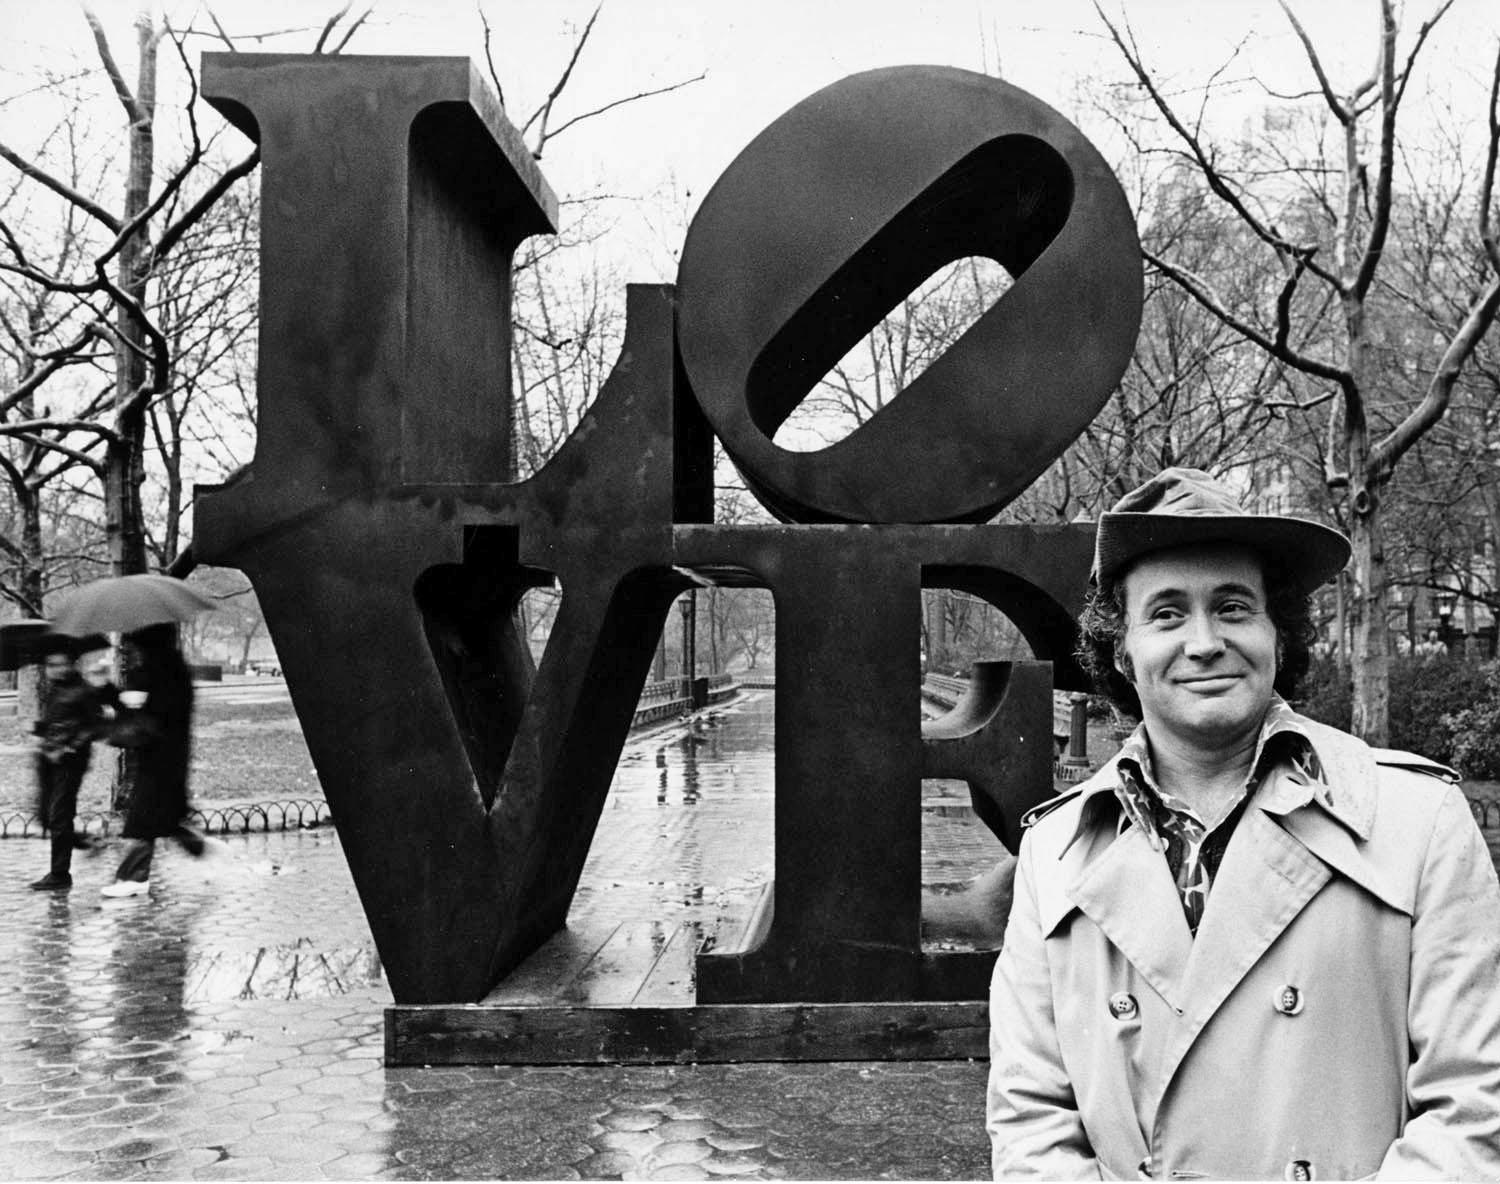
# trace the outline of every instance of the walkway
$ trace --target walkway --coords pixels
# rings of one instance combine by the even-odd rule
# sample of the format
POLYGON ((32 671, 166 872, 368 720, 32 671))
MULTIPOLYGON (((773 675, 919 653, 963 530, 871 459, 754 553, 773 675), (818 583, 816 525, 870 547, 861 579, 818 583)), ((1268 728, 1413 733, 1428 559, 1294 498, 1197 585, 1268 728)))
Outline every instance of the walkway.
MULTIPOLYGON (((77 860, 72 893, 46 896, 25 890, 44 858, 44 844, 27 839, 0 843, 0 942, 10 955, 0 968, 0 1179, 346 1179, 350 1178, 973 1179, 987 1176, 982 1063, 844 1064, 422 1069, 384 1069, 382 1008, 391 1002, 333 829, 229 836, 230 857, 197 864, 173 847, 160 854, 150 897, 107 902, 97 895, 113 869, 110 854, 77 860)), ((749 752, 726 753, 734 737, 761 725, 749 700, 694 733, 664 732, 632 740, 574 911, 600 917, 627 909, 678 907, 711 923, 717 904, 762 882, 769 868, 771 820, 768 778, 749 752)), ((993 857, 992 841, 957 809, 928 810, 928 880, 961 879, 993 857)))

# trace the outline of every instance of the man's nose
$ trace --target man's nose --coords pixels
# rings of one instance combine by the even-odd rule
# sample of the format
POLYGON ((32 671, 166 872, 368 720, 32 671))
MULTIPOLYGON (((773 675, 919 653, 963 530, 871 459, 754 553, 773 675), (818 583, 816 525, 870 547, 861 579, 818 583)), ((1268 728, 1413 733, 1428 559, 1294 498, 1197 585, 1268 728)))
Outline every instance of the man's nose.
POLYGON ((1224 644, 1216 621, 1213 614, 1204 612, 1190 614, 1186 626, 1187 631, 1184 641, 1184 650, 1189 656, 1199 658, 1212 657, 1223 650, 1224 644))

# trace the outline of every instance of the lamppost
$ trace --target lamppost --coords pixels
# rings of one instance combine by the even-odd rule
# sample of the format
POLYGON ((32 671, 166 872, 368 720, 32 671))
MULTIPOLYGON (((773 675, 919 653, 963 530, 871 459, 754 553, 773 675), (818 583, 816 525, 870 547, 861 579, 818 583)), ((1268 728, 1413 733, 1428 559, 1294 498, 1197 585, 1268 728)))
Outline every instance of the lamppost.
POLYGON ((682 624, 682 677, 689 682, 689 694, 691 681, 696 675, 696 589, 689 589, 679 602, 682 624))
POLYGON ((1440 622, 1439 629, 1440 639, 1446 648, 1450 641, 1451 620, 1457 603, 1457 592, 1449 590, 1443 590, 1434 593, 1434 606, 1440 622))

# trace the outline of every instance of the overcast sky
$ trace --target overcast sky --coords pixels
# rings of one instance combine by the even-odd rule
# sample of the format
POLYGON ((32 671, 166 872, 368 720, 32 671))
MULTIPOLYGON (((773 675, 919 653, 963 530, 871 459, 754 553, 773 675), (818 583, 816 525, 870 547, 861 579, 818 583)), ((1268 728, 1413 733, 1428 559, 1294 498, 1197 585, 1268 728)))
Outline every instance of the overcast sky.
MULTIPOLYGON (((743 146, 778 115, 820 87, 856 71, 901 63, 937 63, 996 72, 1078 119, 1091 134, 1090 113, 1072 108, 1075 78, 1121 68, 1089 0, 605 0, 593 38, 558 109, 561 119, 640 91, 704 75, 704 79, 669 95, 624 107, 580 126, 555 141, 542 167, 561 198, 598 188, 634 200, 618 203, 623 234, 658 237, 656 259, 640 258, 638 280, 670 279, 670 252, 680 239, 680 221, 743 146)), ((1186 85, 1230 61, 1228 77, 1256 76, 1285 92, 1310 86, 1304 59, 1275 0, 1129 0, 1129 15, 1146 57, 1162 74, 1186 85)), ((596 0, 484 0, 512 120, 524 121, 555 80, 596 0)), ((92 66, 90 40, 77 8, 64 0, 0 0, 0 97, 16 93, 39 64, 62 69, 73 54, 92 66)), ((382 0, 348 52, 483 55, 483 42, 474 0, 382 0)), ((212 6, 240 48, 311 49, 313 29, 340 6, 332 0, 220 0, 212 6), (250 35, 299 28, 305 31, 266 43, 250 35)), ((1297 8, 1337 82, 1367 71, 1374 54, 1376 0, 1302 0, 1297 8)), ((1458 0, 1427 56, 1430 62, 1461 81, 1482 71, 1500 25, 1500 6, 1489 0, 1458 0)), ((130 23, 137 0, 101 0, 95 5, 123 60, 132 57, 130 23)), ((15 104, 0 105, 0 137, 11 143, 26 138, 14 125, 15 104)), ((1437 0, 1408 0, 1406 22, 1413 28, 1437 0)), ((1239 90, 1242 106, 1265 101, 1258 86, 1239 90)), ((167 3, 179 23, 201 5, 167 3)), ((210 27, 200 11, 194 24, 210 27)), ((203 40, 198 49, 223 48, 203 40)))

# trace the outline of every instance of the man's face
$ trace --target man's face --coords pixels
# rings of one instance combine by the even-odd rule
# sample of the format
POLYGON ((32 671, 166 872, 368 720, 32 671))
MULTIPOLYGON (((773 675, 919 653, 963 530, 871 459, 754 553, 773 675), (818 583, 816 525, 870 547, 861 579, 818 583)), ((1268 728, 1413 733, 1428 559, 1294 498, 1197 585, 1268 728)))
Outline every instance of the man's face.
POLYGON ((44 669, 47 679, 52 682, 57 682, 67 677, 75 669, 73 659, 64 654, 54 653, 46 656, 44 669))
POLYGON ((1262 566, 1254 552, 1244 546, 1212 544, 1181 547, 1146 556, 1129 569, 1124 578, 1126 627, 1116 664, 1136 688, 1148 734, 1194 746, 1217 747, 1258 728, 1273 696, 1277 659, 1277 633, 1268 613, 1262 566))

